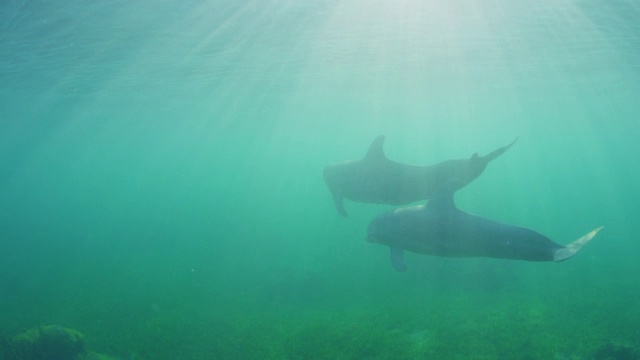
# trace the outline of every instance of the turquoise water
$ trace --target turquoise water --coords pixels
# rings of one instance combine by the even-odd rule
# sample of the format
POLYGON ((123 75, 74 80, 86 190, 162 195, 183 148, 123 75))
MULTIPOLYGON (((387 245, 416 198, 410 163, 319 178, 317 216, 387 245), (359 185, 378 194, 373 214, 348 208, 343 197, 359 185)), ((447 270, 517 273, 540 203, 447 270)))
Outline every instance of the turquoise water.
POLYGON ((90 349, 124 359, 581 359, 623 358, 623 351, 640 353, 640 290, 637 229, 639 212, 640 64, 640 6, 634 1, 379 0, 261 1, 6 1, 0 2, 0 327, 7 338, 39 325, 57 324, 83 332, 90 349), (385 134, 388 158, 407 163, 426 164, 486 153, 519 137, 519 141, 455 198, 460 209, 503 222, 530 227, 565 245, 601 224, 606 228, 575 257, 564 263, 534 263, 488 259, 451 259, 408 254, 406 274, 392 269, 387 248, 364 241, 369 220, 392 206, 346 202, 349 218, 338 216, 321 175, 326 164, 362 157, 375 136, 385 134))

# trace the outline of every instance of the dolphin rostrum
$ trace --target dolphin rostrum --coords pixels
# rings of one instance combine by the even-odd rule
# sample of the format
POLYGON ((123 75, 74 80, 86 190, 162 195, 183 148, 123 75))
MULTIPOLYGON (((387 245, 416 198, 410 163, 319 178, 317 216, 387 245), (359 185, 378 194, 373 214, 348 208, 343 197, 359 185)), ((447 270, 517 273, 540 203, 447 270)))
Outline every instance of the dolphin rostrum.
POLYGON ((480 175, 485 169, 488 163, 501 155, 514 144, 517 138, 510 144, 497 149, 482 157, 475 153, 469 159, 448 160, 433 165, 419 166, 399 163, 388 159, 383 152, 384 136, 378 136, 373 142, 363 159, 347 161, 327 166, 324 170, 324 179, 333 195, 334 204, 338 212, 344 216, 348 216, 343 203, 343 197, 358 202, 397 205, 403 205, 430 198, 433 193, 448 180, 454 178, 459 179, 459 188, 464 187, 480 175))
POLYGON ((444 184, 432 197, 428 204, 402 208, 381 214, 371 221, 368 230, 367 241, 390 246, 392 264, 397 271, 406 271, 403 255, 404 250, 424 254, 447 257, 482 257, 534 261, 563 261, 573 256, 603 228, 597 228, 573 242, 565 246, 556 243, 545 236, 530 229, 501 223, 467 213, 458 209, 454 204, 453 195, 459 185, 455 179, 444 184))

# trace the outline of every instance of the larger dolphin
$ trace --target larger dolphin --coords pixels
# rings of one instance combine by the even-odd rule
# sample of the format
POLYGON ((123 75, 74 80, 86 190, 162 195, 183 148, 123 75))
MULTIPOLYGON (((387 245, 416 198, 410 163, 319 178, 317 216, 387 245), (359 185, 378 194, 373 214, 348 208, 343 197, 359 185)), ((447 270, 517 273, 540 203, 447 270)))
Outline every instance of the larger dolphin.
POLYGON ((448 180, 454 178, 460 179, 459 186, 463 187, 479 176, 485 169, 488 163, 501 155, 511 147, 517 139, 510 144, 497 149, 482 157, 475 153, 468 159, 449 160, 432 165, 423 166, 404 164, 389 160, 383 152, 384 136, 378 136, 371 145, 363 159, 347 161, 327 166, 324 170, 324 179, 332 194, 336 209, 342 216, 348 216, 343 203, 343 198, 365 203, 377 203, 395 205, 403 205, 430 198, 433 193, 448 180))
POLYGON ((397 209, 380 215, 371 222, 368 229, 367 241, 390 246, 392 264, 397 271, 406 271, 403 254, 405 250, 423 254, 450 257, 483 257, 535 261, 563 261, 573 256, 603 228, 599 227, 566 246, 558 244, 541 234, 530 229, 501 223, 467 213, 458 209, 454 204, 453 195, 458 185, 455 180, 448 182, 434 194, 428 204, 397 209))

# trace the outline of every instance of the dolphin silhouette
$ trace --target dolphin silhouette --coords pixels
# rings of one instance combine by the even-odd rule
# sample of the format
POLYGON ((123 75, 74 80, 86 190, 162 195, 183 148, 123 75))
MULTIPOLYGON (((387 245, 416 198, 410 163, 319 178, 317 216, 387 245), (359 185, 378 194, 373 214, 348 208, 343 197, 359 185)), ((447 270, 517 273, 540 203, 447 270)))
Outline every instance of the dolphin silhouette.
POLYGON ((513 142, 482 157, 475 153, 468 159, 449 160, 432 165, 425 166, 404 164, 389 160, 383 152, 384 136, 378 136, 372 143, 363 159, 347 161, 326 166, 323 174, 326 183, 332 193, 335 206, 338 212, 344 216, 348 216, 343 203, 343 197, 358 202, 397 205, 403 205, 430 198, 433 193, 448 180, 454 178, 460 179, 459 186, 464 187, 480 175, 485 169, 488 163, 501 155, 506 151, 516 142, 517 137, 513 142))
POLYGON ((534 261, 563 261, 573 256, 603 228, 597 228, 573 242, 565 246, 558 244, 541 234, 530 229, 501 223, 467 213, 458 209, 454 204, 453 195, 459 185, 457 179, 446 182, 432 197, 428 204, 401 208, 381 214, 372 220, 368 229, 367 241, 390 246, 392 266, 399 271, 406 271, 403 255, 405 250, 423 254, 447 257, 482 257, 534 261))

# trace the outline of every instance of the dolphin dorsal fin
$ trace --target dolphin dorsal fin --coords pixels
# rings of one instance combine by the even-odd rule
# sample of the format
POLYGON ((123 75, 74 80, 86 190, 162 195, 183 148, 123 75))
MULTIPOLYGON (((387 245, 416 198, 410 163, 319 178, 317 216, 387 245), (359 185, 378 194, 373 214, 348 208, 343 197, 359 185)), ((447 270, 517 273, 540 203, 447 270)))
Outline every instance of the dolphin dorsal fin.
POLYGON ((427 206, 431 208, 437 208, 440 210, 452 209, 456 208, 454 200, 454 194, 462 185, 462 180, 455 178, 453 178, 448 180, 437 189, 430 198, 427 206))
POLYGON ((377 160, 386 159, 383 148, 384 143, 385 139, 385 136, 381 135, 374 139, 367 152, 364 159, 371 160, 377 160))

